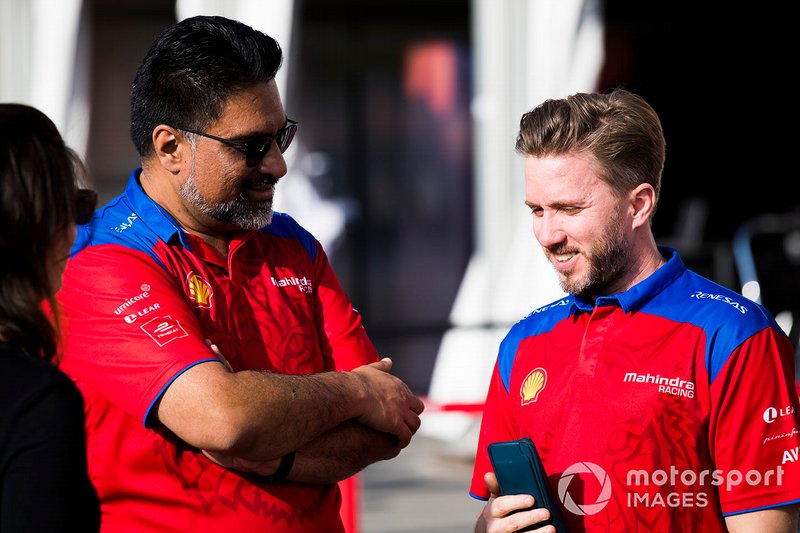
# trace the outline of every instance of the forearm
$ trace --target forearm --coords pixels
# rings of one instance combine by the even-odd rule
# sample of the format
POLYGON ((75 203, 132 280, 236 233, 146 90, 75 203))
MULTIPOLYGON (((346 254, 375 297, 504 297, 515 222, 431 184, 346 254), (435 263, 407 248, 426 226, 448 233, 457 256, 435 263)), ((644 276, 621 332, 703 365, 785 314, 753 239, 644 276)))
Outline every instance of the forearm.
POLYGON ((221 365, 211 363, 197 366, 189 370, 168 389, 158 407, 158 419, 190 445, 213 452, 221 452, 254 461, 266 461, 277 458, 297 449, 346 420, 358 415, 364 407, 359 404, 365 400, 359 377, 355 373, 335 372, 298 376, 253 371, 231 372, 221 370, 221 365))
MULTIPOLYGON (((394 436, 374 430, 351 420, 325 433, 296 451, 287 479, 294 482, 312 484, 329 484, 343 480, 357 473, 370 464, 395 457, 403 447, 394 436)), ((278 469, 281 459, 274 459, 266 461, 257 461, 246 459, 229 454, 204 450, 203 452, 208 458, 227 469, 264 476, 273 476, 278 469)))
POLYGON ((233 372, 218 363, 199 364, 188 370, 168 388, 157 408, 157 419, 180 438, 191 445, 209 452, 233 456, 245 461, 264 462, 279 458, 290 452, 295 451, 348 420, 357 421, 379 432, 384 432, 395 437, 401 447, 407 445, 420 423, 419 414, 424 406, 402 381, 388 373, 391 368, 391 360, 382 361, 360 367, 351 372, 330 372, 308 375, 285 375, 254 371, 233 372))
POLYGON ((765 531, 779 533, 795 533, 798 529, 798 504, 793 504, 776 508, 730 516, 725 518, 726 526, 731 533, 738 532, 765 531))
POLYGON ((291 481, 313 484, 324 484, 337 482, 356 474, 367 466, 378 461, 390 459, 398 455, 402 448, 400 442, 393 436, 367 427, 359 423, 350 421, 336 427, 297 450, 294 465, 288 477, 291 481))

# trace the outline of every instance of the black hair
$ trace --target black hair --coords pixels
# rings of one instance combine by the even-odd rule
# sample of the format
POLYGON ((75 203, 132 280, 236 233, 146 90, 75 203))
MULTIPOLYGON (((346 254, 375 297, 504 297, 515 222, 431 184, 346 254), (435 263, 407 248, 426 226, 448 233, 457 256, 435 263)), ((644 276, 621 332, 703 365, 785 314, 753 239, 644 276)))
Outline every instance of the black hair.
POLYGON ((218 16, 195 16, 179 22, 163 31, 149 50, 135 75, 131 96, 131 138, 140 156, 144 158, 153 153, 151 134, 158 124, 176 125, 201 131, 221 116, 225 100, 236 91, 274 78, 282 63, 282 50, 273 38, 238 21, 218 16))

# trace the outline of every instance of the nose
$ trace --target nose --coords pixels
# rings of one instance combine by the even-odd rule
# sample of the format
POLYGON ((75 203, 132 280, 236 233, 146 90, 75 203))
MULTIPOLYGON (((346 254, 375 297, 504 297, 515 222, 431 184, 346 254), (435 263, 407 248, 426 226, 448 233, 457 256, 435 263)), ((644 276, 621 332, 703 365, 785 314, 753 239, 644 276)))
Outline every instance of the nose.
POLYGON ((541 216, 533 218, 533 228, 535 237, 541 246, 548 248, 556 246, 563 243, 566 239, 566 234, 561 227, 557 215, 546 211, 541 216))
POLYGON ((267 174, 270 174, 278 178, 285 176, 288 170, 286 160, 283 154, 280 150, 275 140, 273 140, 270 146, 257 165, 260 172, 267 174))

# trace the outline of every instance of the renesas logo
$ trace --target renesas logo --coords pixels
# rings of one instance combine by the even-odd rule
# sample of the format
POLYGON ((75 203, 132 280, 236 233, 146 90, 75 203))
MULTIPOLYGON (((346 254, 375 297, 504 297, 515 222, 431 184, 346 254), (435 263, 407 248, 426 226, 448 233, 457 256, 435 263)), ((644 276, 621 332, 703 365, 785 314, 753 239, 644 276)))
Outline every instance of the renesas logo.
POLYGON ((563 299, 553 303, 549 304, 530 312, 528 316, 530 316, 547 311, 553 308, 561 306, 566 306, 569 302, 569 298, 563 298, 563 299))
POLYGON ((763 416, 763 420, 768 424, 772 423, 779 418, 792 415, 794 412, 794 407, 790 405, 782 408, 769 407, 764 411, 763 416))
POLYGON ((113 230, 120 233, 127 229, 131 228, 133 224, 139 217, 135 213, 131 213, 126 219, 126 220, 117 226, 113 227, 113 230))
POLYGON ((705 293, 701 291, 697 291, 689 297, 691 298, 702 299, 706 299, 718 301, 725 303, 731 306, 736 309, 742 314, 746 314, 747 308, 741 303, 733 299, 728 296, 716 294, 705 293))

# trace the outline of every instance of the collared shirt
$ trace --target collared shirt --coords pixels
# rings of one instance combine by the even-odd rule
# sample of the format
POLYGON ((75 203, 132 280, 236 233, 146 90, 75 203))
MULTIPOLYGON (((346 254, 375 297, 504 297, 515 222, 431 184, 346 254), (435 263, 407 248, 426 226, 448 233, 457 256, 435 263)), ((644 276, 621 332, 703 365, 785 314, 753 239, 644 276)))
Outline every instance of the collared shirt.
POLYGON ((722 517, 800 501, 800 476, 798 402, 794 381, 793 347, 765 308, 688 270, 673 249, 660 249, 669 261, 646 279, 626 291, 587 302, 571 295, 534 311, 513 326, 501 344, 486 402, 470 494, 481 500, 489 497, 482 478, 491 468, 485 448, 492 442, 531 437, 536 445, 567 523, 581 531, 726 531, 722 517))
POLYGON ((74 378, 86 399, 89 469, 102 503, 104 532, 126 531, 293 531, 324 532, 343 530, 339 514, 341 495, 336 485, 318 486, 289 483, 267 484, 219 467, 155 422, 152 409, 170 383, 195 364, 218 364, 205 339, 216 344, 234 370, 252 369, 291 374, 305 374, 333 370, 347 370, 378 359, 376 352, 362 326, 360 317, 341 288, 318 241, 286 214, 275 213, 271 224, 259 231, 247 231, 233 236, 225 259, 199 238, 183 231, 169 214, 145 194, 138 181, 139 169, 132 174, 125 192, 101 208, 88 225, 80 227, 59 297, 64 309, 66 337, 62 369, 74 378))

